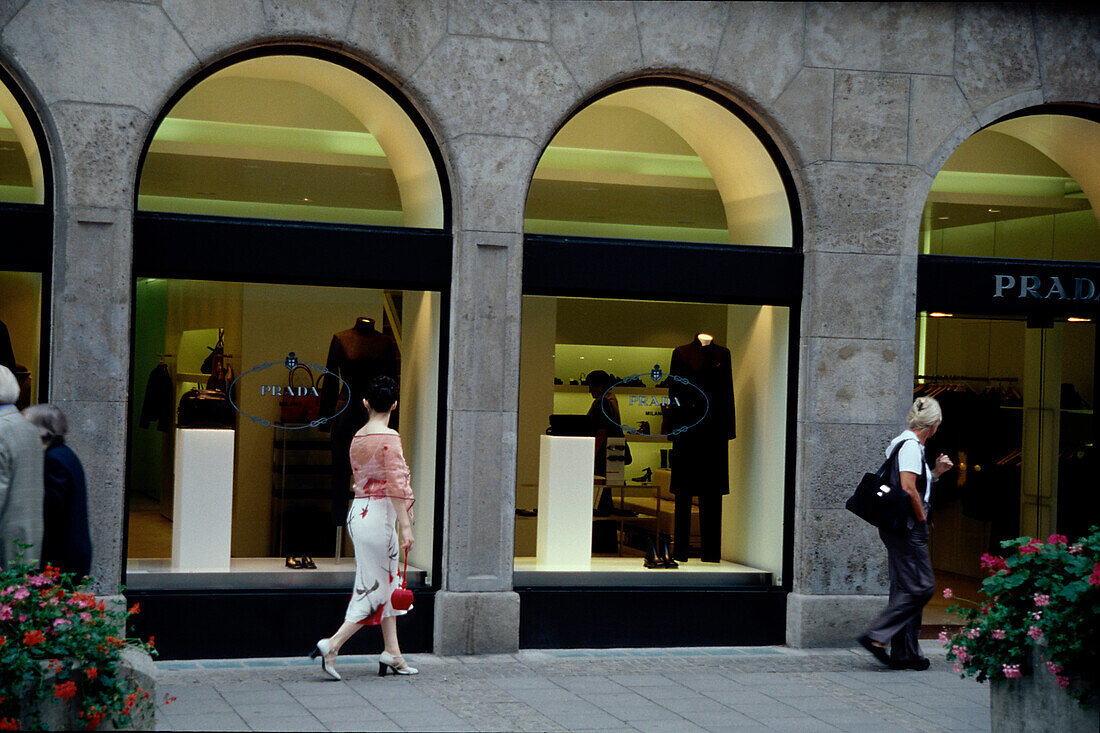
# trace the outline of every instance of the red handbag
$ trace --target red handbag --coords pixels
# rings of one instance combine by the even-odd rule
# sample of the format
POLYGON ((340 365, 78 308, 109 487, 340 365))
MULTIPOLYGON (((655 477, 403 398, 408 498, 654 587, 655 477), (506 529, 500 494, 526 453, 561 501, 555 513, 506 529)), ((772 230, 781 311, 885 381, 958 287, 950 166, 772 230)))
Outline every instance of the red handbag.
POLYGON ((280 407, 280 422, 285 424, 308 423, 318 419, 320 414, 320 401, 319 390, 311 369, 304 364, 299 363, 290 373, 288 380, 288 393, 283 396, 279 403, 280 407))
POLYGON ((394 588, 391 595, 391 606, 394 610, 407 611, 412 607, 414 598, 413 592, 407 588, 407 564, 408 558, 406 552, 404 562, 404 570, 398 574, 401 581, 400 587, 394 588))

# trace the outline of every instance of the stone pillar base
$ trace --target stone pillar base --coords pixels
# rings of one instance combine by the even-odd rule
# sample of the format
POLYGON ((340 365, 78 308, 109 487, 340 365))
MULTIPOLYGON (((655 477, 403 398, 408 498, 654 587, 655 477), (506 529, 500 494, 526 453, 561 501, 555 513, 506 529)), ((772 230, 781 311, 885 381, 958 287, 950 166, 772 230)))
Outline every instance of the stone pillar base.
POLYGON ((468 592, 438 591, 435 596, 434 617, 434 653, 441 656, 504 653, 512 653, 518 651, 519 631, 520 601, 518 594, 512 591, 488 592, 468 592))
POLYGON ((789 646, 798 648, 821 647, 855 647, 857 637, 861 635, 873 618, 885 608, 888 596, 878 595, 811 595, 792 593, 787 598, 787 614, 786 639, 789 646))

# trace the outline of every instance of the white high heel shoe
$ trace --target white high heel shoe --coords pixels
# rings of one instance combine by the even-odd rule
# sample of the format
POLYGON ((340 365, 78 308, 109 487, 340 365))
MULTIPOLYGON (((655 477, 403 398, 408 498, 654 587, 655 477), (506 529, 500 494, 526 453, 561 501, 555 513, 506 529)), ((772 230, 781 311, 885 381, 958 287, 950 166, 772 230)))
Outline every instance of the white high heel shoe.
POLYGON ((379 676, 385 676, 390 669, 395 675, 414 675, 418 674, 418 669, 409 666, 402 656, 393 656, 384 650, 379 657, 379 676))
POLYGON ((331 650, 331 647, 328 639, 322 639, 317 642, 314 650, 309 654, 310 658, 320 657, 323 671, 334 680, 341 680, 342 678, 335 668, 335 659, 337 654, 331 650))

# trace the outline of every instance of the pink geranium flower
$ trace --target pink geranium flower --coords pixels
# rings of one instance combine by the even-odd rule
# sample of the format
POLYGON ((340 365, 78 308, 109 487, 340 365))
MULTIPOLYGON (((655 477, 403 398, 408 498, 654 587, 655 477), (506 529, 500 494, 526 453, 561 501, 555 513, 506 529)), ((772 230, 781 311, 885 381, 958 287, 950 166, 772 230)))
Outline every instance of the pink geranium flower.
POLYGON ((1041 607, 1048 605, 1050 601, 1050 595, 1036 593, 1033 597, 1036 606, 1041 607))
POLYGON ((943 589, 943 597, 946 599, 951 599, 953 596, 953 591, 950 587, 943 589))
POLYGON ((1063 689, 1067 688, 1071 682, 1069 677, 1062 675, 1056 675, 1056 681, 1059 687, 1063 689))
POLYGON ((1006 679, 1014 679, 1022 677, 1019 664, 1002 664, 1002 670, 1006 679))
POLYGON ((7 605, 0 605, 0 620, 10 620, 13 616, 13 612, 11 607, 7 605))
POLYGON ((971 639, 975 639, 979 637, 982 631, 978 628, 972 628, 967 631, 967 637, 971 639))
POLYGON ((949 636, 946 631, 942 630, 938 634, 938 639, 941 644, 946 645, 949 641, 949 636))
POLYGON ((1036 640, 1040 639, 1042 635, 1042 631, 1036 626, 1033 625, 1029 627, 1027 634, 1032 639, 1036 640))
POLYGON ((29 590, 25 587, 21 586, 15 590, 12 596, 14 600, 21 600, 28 597, 30 594, 29 590))
POLYGON ((1088 579, 1088 583, 1091 585, 1096 585, 1100 586, 1100 562, 1097 562, 1094 566, 1092 573, 1088 579))
POLYGON ((1047 661, 1046 664, 1049 670, 1052 674, 1057 675, 1061 673, 1062 669, 1061 665, 1055 663, 1051 661, 1047 661))
POLYGON ((991 632, 992 637, 997 640, 1003 640, 1006 636, 1006 632, 1002 629, 996 629, 991 632))
POLYGON ((1053 534, 1048 537, 1047 544, 1068 544, 1068 539, 1065 535, 1057 534, 1053 534))

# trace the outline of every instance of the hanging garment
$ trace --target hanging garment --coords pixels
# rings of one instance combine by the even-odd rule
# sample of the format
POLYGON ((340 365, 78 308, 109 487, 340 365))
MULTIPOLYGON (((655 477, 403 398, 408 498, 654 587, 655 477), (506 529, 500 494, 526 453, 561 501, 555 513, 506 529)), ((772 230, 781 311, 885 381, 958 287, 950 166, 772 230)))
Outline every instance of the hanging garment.
POLYGON ((163 432, 169 432, 173 426, 173 415, 175 408, 175 398, 173 382, 167 364, 161 362, 150 373, 147 382, 139 423, 142 428, 149 428, 152 422, 157 422, 156 428, 163 432))

